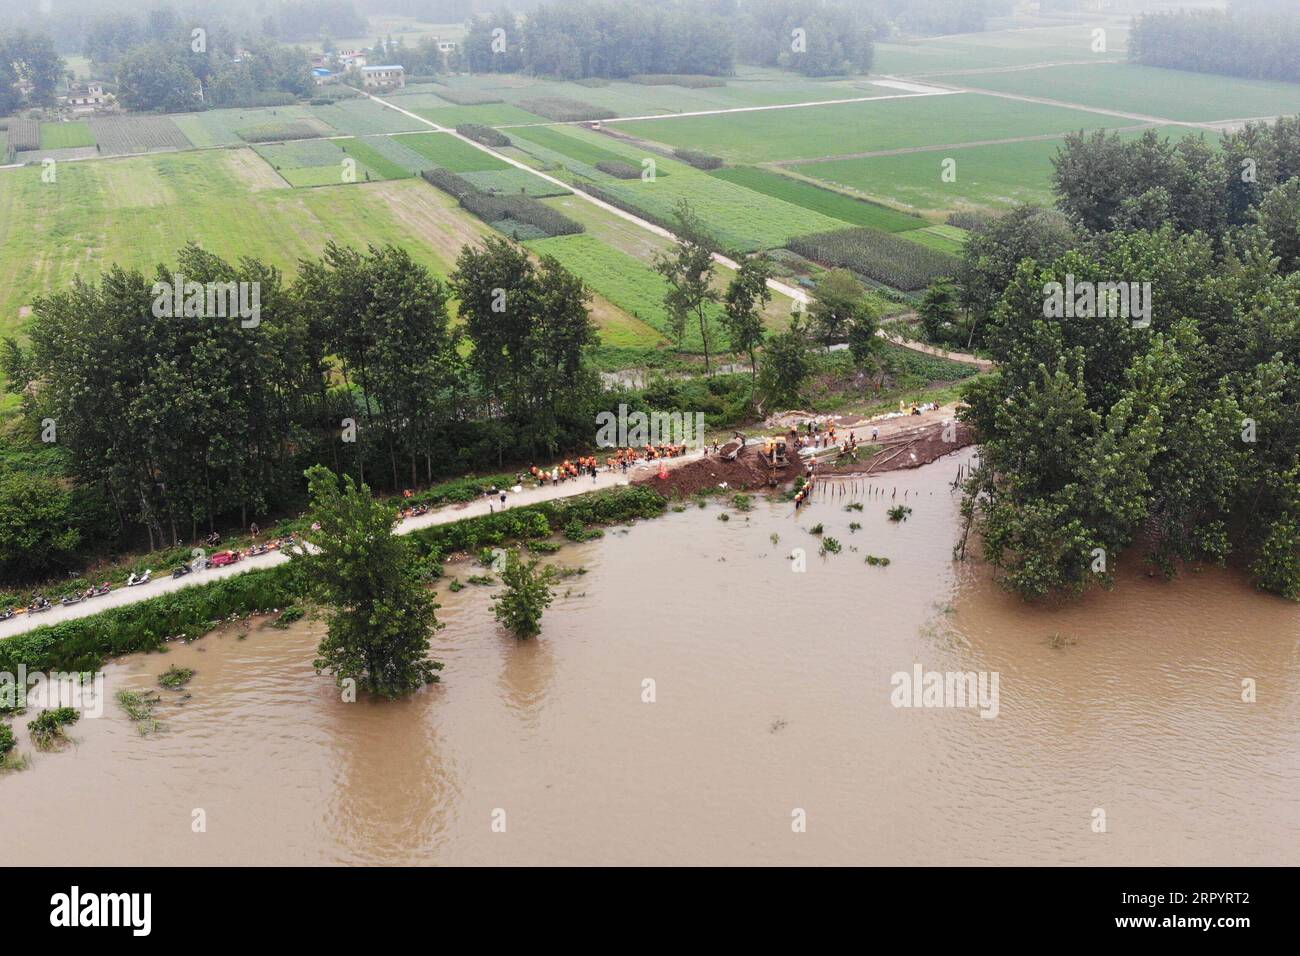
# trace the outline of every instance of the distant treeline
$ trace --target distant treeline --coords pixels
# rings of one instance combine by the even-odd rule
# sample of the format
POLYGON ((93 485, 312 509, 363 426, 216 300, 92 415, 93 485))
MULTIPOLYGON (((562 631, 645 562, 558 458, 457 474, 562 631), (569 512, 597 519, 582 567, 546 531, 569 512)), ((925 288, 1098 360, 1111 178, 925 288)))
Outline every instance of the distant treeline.
POLYGON ((23 106, 44 106, 53 102, 55 91, 63 70, 63 63, 48 35, 22 30, 0 33, 0 116, 8 115, 23 106), (24 85, 30 86, 25 92, 24 85))
POLYGON ((1199 10, 1145 15, 1135 21, 1129 40, 1129 59, 1144 65, 1253 78, 1300 82, 1300 15, 1292 3, 1284 14, 1280 6, 1276 12, 1227 12, 1215 10, 1199 10))
POLYGON ((569 79, 618 78, 649 74, 729 75, 738 61, 789 68, 807 75, 834 75, 868 70, 872 60, 872 37, 879 19, 870 9, 834 0, 756 0, 738 5, 735 0, 638 2, 631 0, 557 0, 522 18, 503 12, 474 19, 464 45, 468 66, 475 72, 530 72, 569 79))
POLYGON ((237 27, 214 17, 181 16, 169 8, 157 8, 140 17, 119 14, 95 18, 87 29, 84 52, 101 75, 116 77, 120 104, 131 110, 187 111, 206 107, 280 105, 311 94, 315 87, 306 50, 283 46, 276 37, 274 22, 237 27))

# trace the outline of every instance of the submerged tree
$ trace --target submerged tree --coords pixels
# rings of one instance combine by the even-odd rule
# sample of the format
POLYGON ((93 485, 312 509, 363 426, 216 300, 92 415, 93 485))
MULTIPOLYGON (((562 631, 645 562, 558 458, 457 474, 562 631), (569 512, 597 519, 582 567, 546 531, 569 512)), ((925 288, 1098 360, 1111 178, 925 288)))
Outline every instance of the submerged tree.
POLYGON ((539 634, 542 614, 553 601, 552 583, 554 579, 553 568, 540 568, 538 559, 525 562, 521 560, 517 549, 510 549, 500 575, 506 590, 495 598, 495 617, 520 640, 539 634))
POLYGON ((408 542, 392 533, 396 520, 396 509, 374 499, 365 485, 358 487, 351 476, 345 476, 341 487, 337 476, 322 465, 307 470, 313 526, 308 553, 291 552, 291 560, 300 567, 305 586, 331 608, 327 636, 321 641, 315 666, 318 671, 329 670, 341 686, 348 679, 373 694, 394 698, 434 681, 443 664, 428 659, 430 633, 438 627, 432 595, 422 584, 408 542))

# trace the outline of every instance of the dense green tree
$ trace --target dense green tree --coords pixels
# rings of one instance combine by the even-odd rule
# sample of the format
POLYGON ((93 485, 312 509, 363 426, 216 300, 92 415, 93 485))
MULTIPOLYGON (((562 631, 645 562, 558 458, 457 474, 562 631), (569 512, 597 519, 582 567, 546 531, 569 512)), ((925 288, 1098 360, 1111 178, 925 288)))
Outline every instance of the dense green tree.
POLYGON ((813 291, 813 300, 808 311, 812 329, 824 343, 829 344, 844 341, 851 326, 856 323, 868 308, 866 291, 848 269, 831 269, 817 279, 813 291))
POLYGON ((718 301, 719 295, 712 285, 715 266, 710 242, 701 221, 687 200, 681 199, 675 209, 677 243, 673 252, 659 254, 656 259, 656 270, 667 280, 668 288, 664 296, 664 304, 670 319, 674 338, 681 348, 688 322, 695 321, 699 330, 705 358, 706 374, 711 374, 710 354, 711 306, 718 301))
POLYGON ((176 48, 160 44, 154 44, 135 48, 123 58, 117 72, 118 100, 128 110, 178 112, 202 109, 201 84, 176 48))
POLYGON ((321 465, 307 470, 312 527, 307 552, 291 552, 291 561, 300 568, 302 582, 329 610, 328 631, 319 648, 316 669, 330 672, 341 687, 349 680, 373 695, 395 698, 435 681, 442 664, 429 659, 429 638, 437 624, 433 597, 421 581, 407 541, 393 532, 397 517, 396 509, 373 498, 365 485, 358 486, 350 476, 339 477, 321 465))
POLYGON ((505 564, 499 573, 505 590, 494 598, 494 612, 497 620, 519 639, 525 639, 540 634, 542 616, 554 599, 552 587, 554 576, 553 569, 540 567, 539 559, 523 561, 517 549, 508 549, 505 564))
POLYGON ((807 330, 801 317, 797 313, 792 315, 790 327, 786 331, 769 337, 764 352, 764 362, 759 383, 759 388, 767 408, 794 406, 799 402, 805 382, 812 370, 813 364, 809 346, 807 330))
POLYGON ((79 543, 79 536, 71 510, 70 494, 56 479, 17 471, 0 473, 0 573, 7 579, 39 579, 70 566, 79 543))
POLYGON ((724 299, 723 323, 733 350, 746 352, 750 357, 752 394, 757 395, 757 348, 762 345, 764 337, 763 311, 772 298, 772 292, 767 284, 772 272, 770 262, 762 255, 745 258, 728 286, 724 299))

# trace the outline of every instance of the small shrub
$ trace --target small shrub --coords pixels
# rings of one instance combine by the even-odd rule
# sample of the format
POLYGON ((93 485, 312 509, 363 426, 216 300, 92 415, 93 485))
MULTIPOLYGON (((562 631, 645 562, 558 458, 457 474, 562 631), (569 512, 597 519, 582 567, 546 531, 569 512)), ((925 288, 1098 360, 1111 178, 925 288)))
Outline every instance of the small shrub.
POLYGON ((603 161, 596 162, 595 168, 609 175, 622 180, 636 180, 641 178, 642 172, 641 168, 625 162, 617 161, 603 161))
POLYGON ((826 536, 823 540, 820 553, 823 555, 828 554, 837 554, 841 552, 842 547, 838 539, 831 536, 826 536))
POLYGON ((678 148, 673 151, 674 157, 695 167, 706 171, 721 168, 724 164, 724 160, 719 157, 699 151, 690 149, 678 148))
POLYGON ((890 508, 887 513, 889 520, 895 522, 905 521, 912 512, 912 508, 901 505, 890 508))
POLYGON ((116 694, 116 700, 131 721, 135 722, 140 735, 145 736, 163 729, 163 725, 153 717, 154 709, 160 701, 156 693, 151 692, 147 694, 123 689, 116 694))
POLYGON ((867 555, 865 561, 868 565, 877 566, 888 566, 892 561, 887 557, 881 557, 873 555, 867 555))
POLYGON ((824 531, 824 527, 822 523, 818 523, 808 530, 813 535, 818 536, 822 535, 824 531))
POLYGON ((752 498, 749 494, 738 493, 731 498, 732 504, 738 511, 745 512, 753 511, 752 498))
POLYGON ((28 729, 34 744, 41 749, 51 749, 66 740, 66 726, 77 722, 80 718, 80 713, 72 707, 62 707, 53 709, 43 709, 35 719, 28 722, 28 729))
POLYGON ((194 669, 172 665, 158 677, 159 684, 168 689, 178 689, 186 685, 194 676, 194 669))

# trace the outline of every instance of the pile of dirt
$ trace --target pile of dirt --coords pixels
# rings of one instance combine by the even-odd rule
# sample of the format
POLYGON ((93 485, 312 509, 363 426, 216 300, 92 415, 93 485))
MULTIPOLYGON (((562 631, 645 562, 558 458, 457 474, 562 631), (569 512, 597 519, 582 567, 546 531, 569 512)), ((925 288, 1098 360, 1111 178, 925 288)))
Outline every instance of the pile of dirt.
MULTIPOLYGON (((666 477, 661 478, 656 471, 633 478, 633 483, 646 485, 670 497, 688 497, 700 492, 713 489, 724 483, 728 489, 739 491, 762 489, 768 487, 769 470, 756 445, 749 445, 739 453, 734 461, 727 461, 723 456, 712 454, 667 469, 666 477)), ((793 462, 777 472, 778 484, 792 482, 801 471, 803 465, 793 462)))

